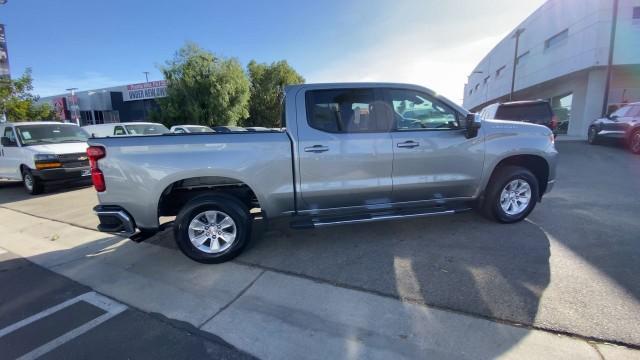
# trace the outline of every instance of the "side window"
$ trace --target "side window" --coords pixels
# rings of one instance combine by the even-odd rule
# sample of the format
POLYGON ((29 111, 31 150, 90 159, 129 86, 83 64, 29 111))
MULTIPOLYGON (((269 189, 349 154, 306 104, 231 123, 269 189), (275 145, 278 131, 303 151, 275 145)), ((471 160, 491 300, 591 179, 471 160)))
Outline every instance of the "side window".
POLYGON ((114 129, 114 135, 119 136, 126 135, 124 128, 121 126, 116 126, 114 129))
POLYGON ((459 129, 460 126, 457 112, 446 105, 426 94, 413 90, 389 89, 387 92, 392 105, 393 114, 397 130, 444 130, 459 129))
POLYGON ((13 143, 17 145, 17 143, 14 131, 13 130, 11 127, 7 127, 4 129, 4 133, 2 136, 9 138, 9 140, 13 143))
POLYGON ((381 104, 375 104, 373 91, 370 89, 337 89, 335 90, 320 90, 308 91, 306 94, 306 107, 309 126, 315 129, 327 132, 338 133, 379 132, 385 132, 389 131, 389 126, 385 125, 384 118, 381 114, 377 114, 378 110, 382 109, 381 104))

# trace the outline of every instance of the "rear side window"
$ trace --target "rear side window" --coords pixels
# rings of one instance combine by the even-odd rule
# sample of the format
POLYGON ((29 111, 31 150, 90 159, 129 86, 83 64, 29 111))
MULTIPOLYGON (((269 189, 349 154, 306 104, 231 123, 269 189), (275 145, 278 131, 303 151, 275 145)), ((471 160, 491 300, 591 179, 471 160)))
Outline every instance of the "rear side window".
POLYGON ((553 115, 552 111, 548 103, 534 103, 532 104, 510 105, 501 105, 496 112, 495 119, 506 120, 523 121, 535 123, 546 122, 550 121, 553 115))
POLYGON ((327 132, 336 133, 381 132, 389 132, 389 126, 384 125, 384 117, 376 114, 382 107, 375 103, 374 92, 370 89, 337 89, 333 90, 320 90, 308 91, 306 94, 306 103, 307 117, 309 126, 315 129, 327 132))

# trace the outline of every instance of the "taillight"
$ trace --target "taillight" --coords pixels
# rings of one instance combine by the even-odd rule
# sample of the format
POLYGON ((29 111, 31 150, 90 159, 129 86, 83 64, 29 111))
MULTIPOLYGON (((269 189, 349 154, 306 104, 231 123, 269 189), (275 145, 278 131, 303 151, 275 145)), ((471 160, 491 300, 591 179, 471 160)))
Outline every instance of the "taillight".
POLYGON ((553 130, 557 129, 558 123, 558 117, 555 115, 553 115, 551 121, 551 127, 553 130))
POLYGON ((88 156, 91 170, 91 175, 92 181, 96 191, 100 192, 104 192, 106 189, 106 185, 104 179, 103 173, 98 167, 98 160, 105 157, 106 153, 104 148, 100 146, 90 146, 86 151, 88 156))

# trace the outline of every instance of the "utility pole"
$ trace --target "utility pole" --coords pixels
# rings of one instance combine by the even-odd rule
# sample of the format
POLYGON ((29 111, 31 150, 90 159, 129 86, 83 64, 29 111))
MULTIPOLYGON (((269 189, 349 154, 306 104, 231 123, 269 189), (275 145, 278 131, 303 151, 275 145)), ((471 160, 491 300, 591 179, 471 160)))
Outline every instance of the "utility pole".
POLYGON ((602 117, 606 116, 608 111, 608 105, 609 97, 610 85, 612 74, 612 67, 614 52, 614 48, 618 16, 619 0, 613 0, 613 10, 611 31, 610 38, 609 51, 606 76, 603 102, 601 114, 602 117))
POLYGON ((513 66, 512 75, 511 88, 509 96, 509 101, 512 101, 513 97, 514 90, 515 84, 516 68, 518 55, 519 41, 521 34, 526 30, 523 28, 518 28, 512 36, 512 38, 515 38, 515 48, 513 60, 513 66))
MULTIPOLYGON (((143 108, 143 121, 146 121, 146 101, 143 96, 142 102, 143 108)), ((143 71, 143 72, 145 75, 146 82, 145 85, 149 82, 148 77, 149 72, 147 71, 143 71)))
POLYGON ((71 101, 70 110, 71 120, 74 120, 78 126, 80 125, 79 116, 79 109, 75 95, 75 90, 79 89, 75 87, 71 87, 73 88, 67 88, 66 91, 70 91, 70 97, 71 101))

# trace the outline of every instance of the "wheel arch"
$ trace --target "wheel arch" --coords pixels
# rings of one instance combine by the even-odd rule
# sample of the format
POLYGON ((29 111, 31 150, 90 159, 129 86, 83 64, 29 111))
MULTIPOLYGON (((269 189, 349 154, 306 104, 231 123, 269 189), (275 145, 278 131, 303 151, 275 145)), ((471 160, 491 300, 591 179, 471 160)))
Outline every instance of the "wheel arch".
POLYGON ((261 201, 252 187, 244 181, 230 177, 216 176, 193 176, 174 181, 164 188, 159 197, 157 210, 158 218, 162 216, 175 216, 179 211, 187 202, 195 197, 210 194, 224 194, 232 196, 236 198, 246 205, 248 209, 260 207, 261 201))
POLYGON ((517 155, 512 155, 504 158, 497 162, 493 168, 489 180, 485 185, 485 189, 493 180, 493 178, 499 169, 505 166, 517 166, 525 168, 533 173, 538 181, 539 191, 539 199, 540 201, 547 188, 550 172, 550 166, 546 159, 542 156, 530 154, 519 154, 517 155))

